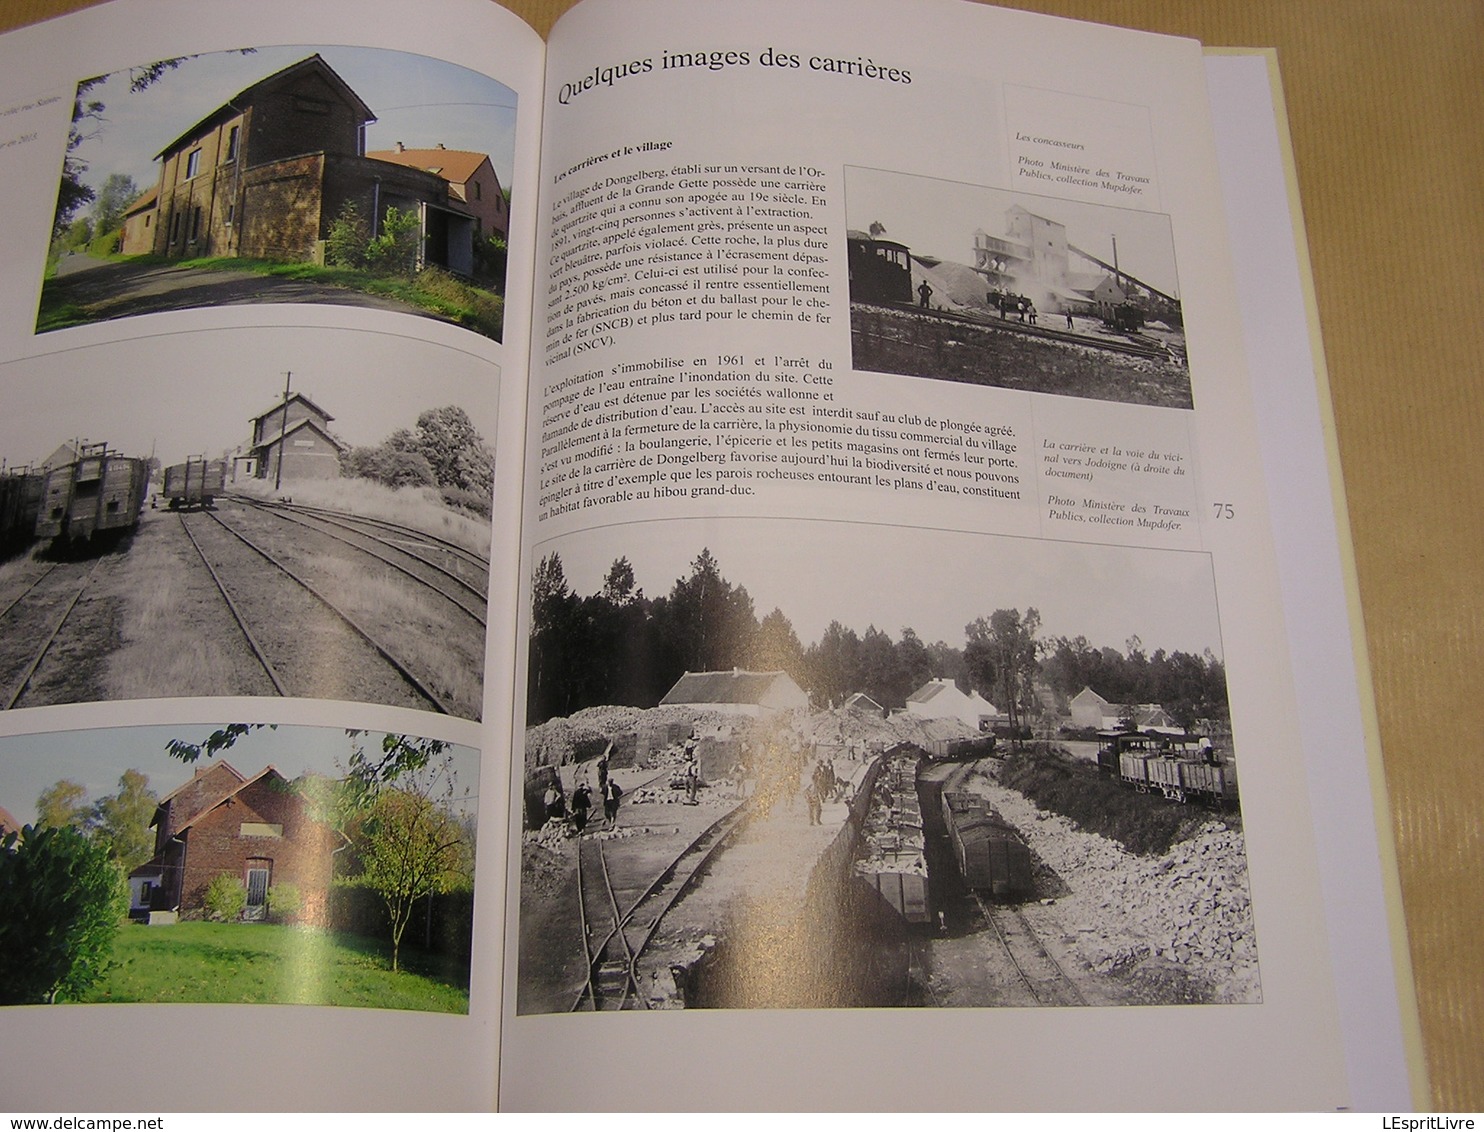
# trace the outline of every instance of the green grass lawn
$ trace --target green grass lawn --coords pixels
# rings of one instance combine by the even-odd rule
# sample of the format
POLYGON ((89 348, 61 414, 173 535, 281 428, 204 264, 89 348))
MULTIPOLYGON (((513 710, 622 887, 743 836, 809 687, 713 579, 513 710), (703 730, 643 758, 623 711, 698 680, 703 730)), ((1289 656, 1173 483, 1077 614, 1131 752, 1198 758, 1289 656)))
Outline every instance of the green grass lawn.
MULTIPOLYGON (((395 298, 498 341, 503 339, 503 296, 487 287, 465 282, 432 266, 411 277, 377 275, 354 269, 302 263, 289 263, 233 257, 170 259, 148 255, 95 257, 102 262, 135 263, 206 270, 244 272, 273 277, 310 281, 329 286, 395 298)), ((98 316, 87 307, 58 298, 57 291, 66 289, 66 280, 56 277, 53 263, 44 281, 36 331, 40 333, 93 322, 98 316)))
POLYGON ((359 936, 274 925, 193 922, 162 926, 124 925, 116 936, 109 974, 81 1000, 90 1003, 290 1003, 468 1013, 467 975, 445 969, 442 959, 402 949, 402 971, 390 971, 390 947, 359 936))

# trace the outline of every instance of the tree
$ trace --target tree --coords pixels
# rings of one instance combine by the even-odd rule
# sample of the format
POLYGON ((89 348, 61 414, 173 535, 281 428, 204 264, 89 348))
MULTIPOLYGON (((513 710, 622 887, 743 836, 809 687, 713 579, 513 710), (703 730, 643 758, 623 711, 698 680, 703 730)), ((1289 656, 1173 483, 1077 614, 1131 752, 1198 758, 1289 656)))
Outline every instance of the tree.
POLYGON ((458 406, 451 405, 425 411, 419 415, 412 437, 413 447, 427 460, 439 485, 465 488, 488 487, 491 462, 480 457, 487 451, 483 439, 464 410, 458 406))
POLYGON ((439 765, 425 767, 401 780, 399 785, 381 790, 352 826, 351 837, 361 868, 359 879, 383 899, 391 923, 392 971, 399 970, 400 945, 417 901, 455 888, 464 877, 464 826, 450 805, 455 789, 454 774, 446 760, 439 765))
POLYGON ((790 621, 779 608, 775 608, 760 621, 753 643, 750 664, 761 671, 785 671, 798 682, 803 683, 803 649, 790 621))
POLYGON ((1031 698, 1033 681, 1038 669, 1038 635, 1040 627, 1040 616, 1036 608, 1028 608, 1023 617, 1017 609, 997 609, 988 620, 980 618, 966 626, 965 664, 971 674, 975 688, 990 695, 1006 713, 1012 731, 1018 731, 1021 726, 1022 706, 1031 698))
POLYGON ((109 175, 97 192, 91 212, 94 234, 101 235, 111 232, 121 227, 128 207, 139 194, 140 190, 130 175, 115 173, 109 175))
POLYGON ((127 908, 127 888, 121 872, 102 846, 92 843, 76 828, 29 826, 0 840, 0 957, 0 1004, 51 1003, 61 998, 76 998, 100 979, 106 970, 114 936, 127 908))
POLYGON ((85 801, 87 792, 84 786, 72 780, 62 779, 42 791, 36 802, 38 828, 51 828, 82 827, 91 811, 85 801))
POLYGON ((611 603, 618 606, 624 605, 633 597, 635 578, 634 570, 631 562, 624 556, 614 561, 605 577, 602 596, 611 603))
POLYGON ((126 873, 151 858, 154 850, 154 841, 149 825, 158 801, 156 794, 149 788, 147 776, 132 767, 120 775, 118 792, 99 799, 92 807, 86 828, 94 840, 103 846, 126 873))
POLYGON ((671 591, 666 609, 667 618, 666 633, 675 647, 684 668, 691 671, 710 671, 733 667, 749 653, 756 627, 751 598, 744 587, 735 587, 722 576, 719 565, 707 547, 692 561, 690 576, 677 580, 671 591))

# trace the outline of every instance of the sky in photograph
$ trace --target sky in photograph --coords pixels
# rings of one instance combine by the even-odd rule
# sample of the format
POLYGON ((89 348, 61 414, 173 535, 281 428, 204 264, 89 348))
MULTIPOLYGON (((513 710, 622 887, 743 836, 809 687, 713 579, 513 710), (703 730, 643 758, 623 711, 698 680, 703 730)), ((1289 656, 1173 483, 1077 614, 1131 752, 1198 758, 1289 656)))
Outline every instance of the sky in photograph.
POLYGON ((89 165, 83 181, 96 188, 112 173, 130 174, 141 191, 157 183, 159 167, 154 157, 197 122, 254 83, 317 52, 377 116, 367 128, 367 150, 392 149, 399 140, 409 148, 437 147, 487 153, 503 186, 511 185, 516 119, 516 94, 506 86, 474 71, 423 56, 380 49, 310 46, 262 47, 250 54, 223 52, 190 58, 142 91, 130 92, 128 72, 117 72, 88 90, 84 97, 104 103, 103 125, 74 154, 89 165))
POLYGON ((40 462, 66 441, 104 442, 127 456, 158 456, 166 466, 198 453, 214 458, 250 439, 251 421, 281 402, 287 372, 291 391, 302 393, 334 418, 330 430, 350 445, 376 445, 398 428, 413 428, 421 411, 452 404, 463 408, 488 445, 495 444, 498 370, 479 356, 395 334, 370 334, 350 330, 278 327, 181 332, 71 349, 0 365, 0 383, 25 413, 0 413, 0 463, 12 467, 40 462))
MULTIPOLYGON (((1013 203, 1067 227, 1067 242, 1111 264, 1114 259, 1112 241, 1117 238, 1119 267, 1146 283, 1179 298, 1179 288, 1168 216, 871 169, 846 169, 846 210, 848 227, 865 231, 875 221, 885 226, 887 238, 907 245, 912 252, 973 266, 973 233, 981 228, 990 236, 1002 237, 1006 234, 1005 212, 1013 203)), ((1099 268, 1076 255, 1069 257, 1072 272, 1097 272, 1099 268)))
POLYGON ((965 625, 1000 608, 1039 609, 1044 637, 1084 635, 1094 646, 1123 649, 1128 638, 1137 634, 1147 650, 1222 653, 1210 559, 1203 554, 850 523, 728 518, 724 520, 658 522, 598 529, 537 547, 536 556, 559 552, 569 586, 582 597, 598 592, 614 559, 625 555, 635 567, 636 583, 650 599, 667 595, 703 548, 709 548, 727 582, 747 588, 759 620, 776 607, 784 611, 803 645, 816 642, 833 619, 861 635, 871 624, 898 640, 904 627, 912 627, 923 640, 963 647, 965 625))
MULTIPOLYGON (((88 801, 117 792, 119 776, 129 768, 146 774, 150 787, 160 798, 190 779, 195 770, 224 760, 249 779, 271 764, 289 781, 308 772, 339 778, 356 742, 343 729, 286 725, 252 732, 215 760, 201 759, 193 766, 170 757, 165 747, 172 738, 199 744, 222 724, 181 724, 172 726, 124 727, 0 737, 0 804, 23 824, 35 821, 35 803, 41 792, 64 778, 85 786, 88 801)), ((479 776, 478 752, 458 745, 450 747, 456 779, 457 807, 461 812, 476 812, 479 776)), ((382 732, 372 732, 359 738, 372 754, 379 752, 382 732)))

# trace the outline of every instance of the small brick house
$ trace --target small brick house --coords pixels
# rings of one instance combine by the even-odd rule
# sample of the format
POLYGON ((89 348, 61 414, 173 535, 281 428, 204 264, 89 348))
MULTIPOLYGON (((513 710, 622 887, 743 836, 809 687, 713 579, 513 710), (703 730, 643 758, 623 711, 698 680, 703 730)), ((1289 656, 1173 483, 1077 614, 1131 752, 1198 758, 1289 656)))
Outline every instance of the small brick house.
POLYGON ((373 159, 365 154, 366 127, 376 115, 317 53, 257 81, 189 127, 155 157, 162 165, 152 204, 142 196, 131 209, 124 249, 174 258, 241 256, 293 262, 318 261, 333 222, 351 202, 375 227, 390 207, 415 211, 420 221, 418 267, 431 263, 464 273, 472 270, 476 215, 440 175, 408 164, 373 159))
POLYGON ((346 446, 331 434, 328 425, 334 418, 302 394, 292 393, 287 399, 252 420, 252 434, 249 452, 257 477, 280 481, 336 478, 340 475, 339 462, 346 446))
POLYGON ((188 918, 202 913, 207 886, 221 873, 240 878, 248 891, 244 919, 261 919, 267 914, 269 889, 277 885, 293 885, 301 899, 300 920, 313 923, 325 921, 335 851, 343 842, 328 825, 313 818, 304 799, 272 765, 248 778, 224 761, 200 770, 159 802, 150 825, 155 829, 155 856, 130 873, 130 914, 141 919, 152 913, 176 913, 188 918))
POLYGON ((448 183, 450 193, 467 207, 475 219, 477 237, 491 235, 508 236, 509 208, 502 187, 488 155, 473 151, 451 150, 440 144, 430 149, 411 149, 398 142, 394 149, 367 152, 368 159, 393 163, 435 174, 448 183))

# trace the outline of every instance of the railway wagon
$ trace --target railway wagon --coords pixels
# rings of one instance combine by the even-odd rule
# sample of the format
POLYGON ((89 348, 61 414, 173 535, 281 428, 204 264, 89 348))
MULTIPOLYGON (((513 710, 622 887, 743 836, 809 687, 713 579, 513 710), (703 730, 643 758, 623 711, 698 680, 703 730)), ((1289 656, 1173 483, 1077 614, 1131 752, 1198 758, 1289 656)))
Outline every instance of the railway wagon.
POLYGON ((924 749, 929 759, 933 761, 954 761, 975 759, 995 754, 996 739, 992 734, 974 737, 942 739, 931 739, 926 742, 924 749))
POLYGON ((1034 895, 1031 852, 1015 828, 992 814, 979 796, 962 792, 944 790, 942 797, 943 813, 951 848, 966 885, 992 898, 1009 900, 1029 898, 1034 895))
MULTIPOLYGON (((884 867, 881 871, 858 870, 857 874, 863 882, 878 892, 883 899, 905 922, 915 924, 927 924, 932 922, 928 893, 928 881, 926 876, 907 868, 896 870, 884 867)), ((917 853, 917 862, 921 862, 921 854, 917 853)))
POLYGON ((1214 763, 1201 760, 1181 760, 1179 766, 1180 785, 1186 796, 1219 805, 1234 803, 1238 800, 1237 776, 1235 764, 1229 763, 1214 763))
POLYGON ((37 537, 60 543, 86 542, 105 535, 120 535, 137 527, 148 486, 149 470, 147 462, 111 451, 104 444, 84 445, 79 459, 73 463, 48 471, 45 476, 36 530, 37 537))
POLYGON ((43 474, 26 470, 12 470, 0 475, 0 556, 16 553, 34 541, 42 496, 43 474))
POLYGON ((190 457, 183 463, 170 466, 165 470, 162 494, 167 500, 170 510, 194 507, 211 507, 216 496, 222 494, 225 488, 226 460, 209 461, 203 456, 190 457))

